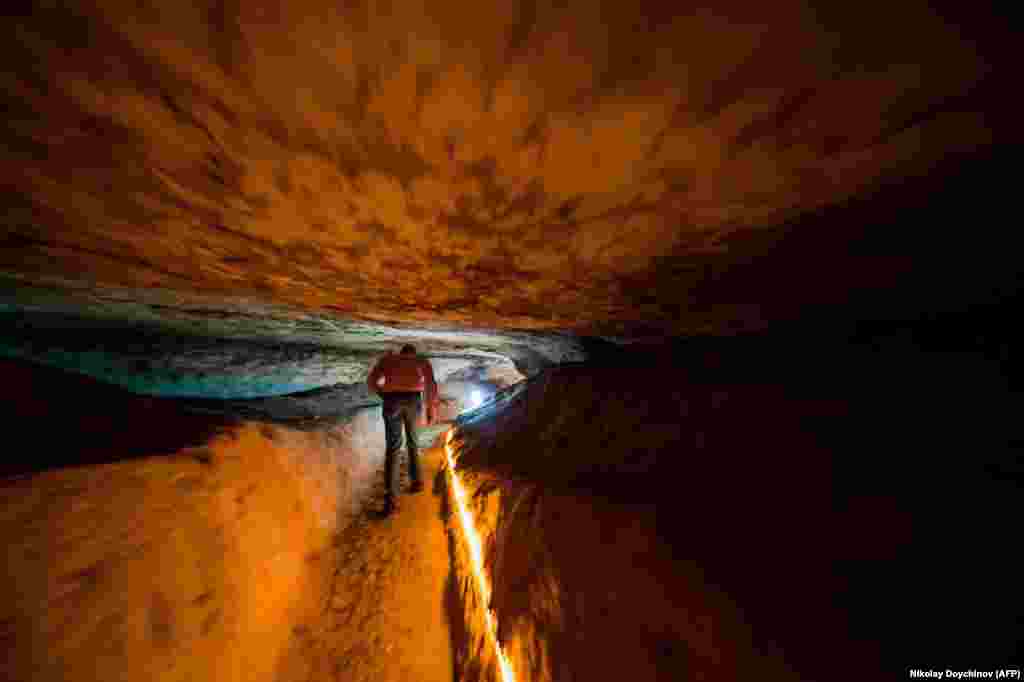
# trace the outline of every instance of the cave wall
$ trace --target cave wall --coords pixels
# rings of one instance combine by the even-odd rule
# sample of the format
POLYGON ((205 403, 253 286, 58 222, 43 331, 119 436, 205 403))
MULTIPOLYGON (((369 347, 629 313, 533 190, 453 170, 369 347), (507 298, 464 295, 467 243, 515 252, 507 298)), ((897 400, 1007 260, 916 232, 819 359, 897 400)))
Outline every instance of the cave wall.
POLYGON ((761 642, 755 644, 740 607, 693 563, 681 566, 670 543, 660 536, 656 514, 652 508, 618 505, 593 495, 551 493, 538 484, 499 482, 485 475, 466 477, 473 511, 487 554, 486 564, 494 579, 495 593, 489 605, 482 603, 476 590, 466 540, 457 518, 450 519, 449 530, 453 537, 453 570, 465 623, 457 659, 462 680, 501 680, 493 647, 484 627, 484 609, 494 607, 500 620, 499 638, 518 678, 540 682, 581 679, 708 680, 762 679, 794 682, 802 678, 789 669, 779 652, 761 642))
MULTIPOLYGON (((0 533, 6 552, 0 589, 3 659, 2 679, 26 680, 272 680, 287 676, 299 664, 294 654, 322 614, 332 567, 331 541, 351 520, 382 469, 383 437, 379 411, 369 410, 332 429, 307 432, 253 423, 230 425, 188 447, 154 457, 156 445, 143 457, 107 452, 115 461, 26 472, 0 482, 0 496, 4 501, 0 533)), ((4 432, 40 457, 60 457, 47 448, 74 443, 53 442, 37 421, 18 423, 6 416, 4 432)), ((182 423, 161 422, 155 407, 143 429, 182 428, 182 423)), ((102 408, 124 417, 112 403, 101 403, 102 408)), ((147 420, 144 407, 132 417, 147 420)), ((111 430, 128 428, 114 421, 111 430)), ((112 439, 108 451, 121 444, 112 439)))
POLYGON ((692 446, 685 441, 707 421, 715 395, 660 387, 656 381, 678 376, 670 366, 639 373, 632 368, 624 372, 579 365, 553 369, 502 393, 495 404, 461 417, 450 445, 484 549, 486 570, 493 582, 493 596, 484 604, 477 590, 468 543, 457 513, 449 517, 455 584, 465 623, 456 651, 461 680, 500 680, 498 665, 485 625, 485 609, 494 608, 499 622, 499 637, 517 675, 530 680, 617 679, 656 680, 802 679, 764 636, 756 640, 740 606, 718 583, 719 575, 704 572, 699 543, 675 545, 666 528, 676 524, 717 527, 725 534, 740 530, 723 522, 723 511, 691 501, 678 509, 658 505, 674 481, 679 487, 666 495, 690 497, 696 488, 722 484, 702 471, 688 478, 676 474, 683 465, 664 465, 664 458, 689 459, 692 446))
POLYGON ((313 315, 296 308, 235 297, 191 295, 186 297, 172 291, 29 286, 0 276, 0 356, 71 371, 142 394, 186 399, 243 415, 268 418, 339 417, 380 402, 364 388, 367 373, 381 356, 411 343, 431 362, 437 381, 484 381, 507 385, 558 362, 580 360, 584 355, 578 339, 571 334, 426 325, 419 327, 380 324, 334 314, 313 315))
MULTIPOLYGON (((1013 535, 1022 471, 1018 455, 1021 435, 1002 336, 984 341, 961 319, 959 336, 929 326, 862 328, 859 338, 831 344, 803 326, 804 337, 722 339, 608 355, 600 362, 555 368, 503 393, 493 407, 460 417, 451 446, 475 509, 502 640, 514 665, 542 679, 692 679, 905 680, 905 670, 941 651, 946 665, 978 666, 978 661, 1009 661, 1018 656, 1024 633, 1012 614, 991 610, 991 604, 1017 603, 1022 593, 1014 568, 991 553, 1013 535)), ((450 518, 458 592, 467 620, 458 659, 466 679, 497 679, 458 518, 450 518)))

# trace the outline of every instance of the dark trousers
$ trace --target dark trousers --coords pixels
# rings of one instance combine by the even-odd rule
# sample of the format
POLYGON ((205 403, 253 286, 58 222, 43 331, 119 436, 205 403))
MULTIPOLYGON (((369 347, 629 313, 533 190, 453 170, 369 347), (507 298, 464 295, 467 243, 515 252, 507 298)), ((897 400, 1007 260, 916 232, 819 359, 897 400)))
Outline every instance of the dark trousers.
POLYGON ((421 393, 382 393, 383 405, 382 410, 385 426, 386 449, 385 454, 385 478, 387 495, 393 495, 397 492, 395 482, 395 460, 401 445, 403 424, 404 424, 409 463, 409 475, 412 483, 420 481, 417 438, 417 424, 421 408, 421 393))

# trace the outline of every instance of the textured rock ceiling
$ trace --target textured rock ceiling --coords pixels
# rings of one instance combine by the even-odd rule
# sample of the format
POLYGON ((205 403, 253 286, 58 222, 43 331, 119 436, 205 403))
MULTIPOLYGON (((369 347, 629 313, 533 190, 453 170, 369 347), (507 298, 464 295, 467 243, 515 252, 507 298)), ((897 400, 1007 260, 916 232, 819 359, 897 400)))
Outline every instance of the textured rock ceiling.
MULTIPOLYGON (((114 1, 41 5, 3 26, 4 170, 5 223, 0 248, 0 271, 32 283, 59 277, 89 284, 248 297, 314 312, 396 323, 613 332, 632 320, 680 333, 757 323, 760 282, 754 277, 727 296, 698 286, 707 268, 736 268, 773 248, 774 229, 794 218, 861 194, 880 181, 925 173, 941 159, 991 146, 992 130, 973 95, 991 70, 968 26, 919 2, 880 3, 718 2, 699 8, 631 2, 467 2, 391 3, 283 2, 154 3, 114 1)), ((821 221, 803 229, 828 233, 821 221)))

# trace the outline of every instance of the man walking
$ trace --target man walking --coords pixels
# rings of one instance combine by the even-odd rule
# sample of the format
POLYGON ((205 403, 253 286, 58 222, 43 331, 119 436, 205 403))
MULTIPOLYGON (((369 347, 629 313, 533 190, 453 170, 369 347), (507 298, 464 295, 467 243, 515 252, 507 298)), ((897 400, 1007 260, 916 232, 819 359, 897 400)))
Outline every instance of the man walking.
POLYGON ((389 514, 395 509, 395 459, 401 444, 403 423, 405 428, 411 486, 410 493, 420 492, 423 488, 419 467, 417 437, 417 424, 425 399, 427 425, 434 423, 438 398, 436 381, 429 361, 417 355, 415 347, 411 345, 404 345, 399 354, 390 353, 379 360, 370 373, 367 382, 370 390, 379 394, 383 401, 382 412, 385 424, 386 449, 385 454, 385 473, 386 493, 384 513, 389 514))

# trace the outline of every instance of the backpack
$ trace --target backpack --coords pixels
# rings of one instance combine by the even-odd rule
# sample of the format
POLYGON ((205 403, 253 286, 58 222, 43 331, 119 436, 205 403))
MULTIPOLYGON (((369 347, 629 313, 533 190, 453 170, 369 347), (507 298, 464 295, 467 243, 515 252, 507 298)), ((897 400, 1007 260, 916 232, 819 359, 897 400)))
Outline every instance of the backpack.
POLYGON ((424 390, 427 384, 426 377, 422 362, 417 356, 395 354, 383 357, 380 363, 380 375, 377 380, 377 389, 381 392, 420 392, 424 390))

